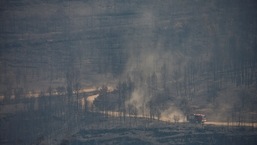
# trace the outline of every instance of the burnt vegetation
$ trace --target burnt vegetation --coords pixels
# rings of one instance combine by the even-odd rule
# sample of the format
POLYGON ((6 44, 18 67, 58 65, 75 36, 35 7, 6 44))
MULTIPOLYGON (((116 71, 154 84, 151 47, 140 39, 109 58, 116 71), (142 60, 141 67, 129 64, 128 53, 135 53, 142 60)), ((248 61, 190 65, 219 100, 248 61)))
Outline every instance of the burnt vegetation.
MULTIPOLYGON (((0 5, 0 117, 0 144, 28 144, 52 143, 52 138, 75 134, 88 135, 84 131, 77 132, 82 128, 95 130, 109 127, 111 134, 114 130, 110 129, 115 124, 117 128, 126 128, 125 132, 132 135, 134 130, 129 130, 130 127, 138 128, 139 132, 151 128, 153 124, 164 124, 161 120, 164 114, 180 111, 179 115, 173 113, 168 119, 176 124, 180 121, 185 121, 184 116, 196 112, 206 114, 209 121, 224 121, 228 125, 236 123, 240 130, 247 123, 252 123, 252 128, 246 129, 249 134, 239 139, 235 134, 229 135, 230 127, 226 128, 227 137, 221 137, 222 132, 211 130, 210 137, 207 130, 199 127, 202 132, 187 132, 188 136, 166 137, 162 134, 165 129, 150 129, 150 134, 157 137, 156 141, 165 144, 171 144, 177 142, 184 144, 199 144, 210 141, 210 144, 241 144, 249 139, 249 145, 257 142, 251 135, 256 136, 254 124, 257 120, 257 72, 257 14, 256 10, 257 4, 254 0, 241 1, 237 0, 215 0, 209 3, 203 0, 143 1, 132 0, 124 2, 123 0, 102 1, 36 0, 32 2, 25 0, 1 0, 0 5), (88 101, 89 96, 98 95, 92 103, 88 101), (85 88, 97 88, 92 91, 84 91, 85 88), (207 133, 208 137, 199 142, 198 138, 203 138, 207 133), (61 136, 56 132, 64 132, 61 136)), ((62 144, 124 143, 129 140, 128 144, 140 143, 145 144, 151 144, 149 140, 142 140, 130 136, 116 137, 114 142, 108 138, 102 142, 97 138, 86 142, 75 140, 64 140, 62 144)))

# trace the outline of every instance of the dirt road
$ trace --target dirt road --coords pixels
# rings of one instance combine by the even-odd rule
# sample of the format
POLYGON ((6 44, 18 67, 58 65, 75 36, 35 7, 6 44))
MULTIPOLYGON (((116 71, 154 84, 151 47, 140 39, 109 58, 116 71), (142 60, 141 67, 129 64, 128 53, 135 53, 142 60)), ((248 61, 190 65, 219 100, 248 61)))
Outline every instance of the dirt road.
POLYGON ((257 127, 257 123, 256 122, 252 123, 246 122, 239 122, 241 123, 237 122, 219 122, 209 121, 204 123, 207 125, 211 125, 224 126, 240 126, 255 127, 256 128, 257 127))

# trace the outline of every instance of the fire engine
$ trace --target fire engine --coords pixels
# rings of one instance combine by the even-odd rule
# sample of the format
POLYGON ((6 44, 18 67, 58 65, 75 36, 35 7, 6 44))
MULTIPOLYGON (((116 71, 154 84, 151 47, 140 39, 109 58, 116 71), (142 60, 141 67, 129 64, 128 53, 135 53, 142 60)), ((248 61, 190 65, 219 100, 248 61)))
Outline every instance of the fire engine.
POLYGON ((205 121, 206 123, 206 116, 203 114, 191 114, 187 116, 187 120, 191 123, 202 123, 202 125, 205 121))

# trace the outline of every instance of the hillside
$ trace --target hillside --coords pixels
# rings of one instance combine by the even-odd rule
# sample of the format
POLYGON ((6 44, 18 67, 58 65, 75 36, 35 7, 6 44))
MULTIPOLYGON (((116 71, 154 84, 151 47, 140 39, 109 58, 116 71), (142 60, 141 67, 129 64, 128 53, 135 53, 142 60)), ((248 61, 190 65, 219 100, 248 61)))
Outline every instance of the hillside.
MULTIPOLYGON (((42 96, 51 95, 59 88, 63 88, 62 92, 69 98, 75 97, 74 93, 83 88, 90 87, 110 86, 117 89, 116 98, 120 103, 112 110, 124 112, 131 108, 135 109, 143 115, 150 114, 151 110, 158 110, 168 114, 177 110, 183 114, 194 112, 207 113, 213 120, 247 118, 245 121, 256 120, 257 87, 257 18, 257 3, 253 0, 229 0, 225 1, 219 0, 210 1, 200 0, 144 0, 140 1, 134 0, 127 1, 119 0, 88 0, 84 1, 54 0, 2 0, 0 4, 0 69, 0 93, 2 104, 8 104, 8 101, 23 98, 30 93, 36 92, 42 96)), ((101 94, 104 98, 106 94, 101 94)))
POLYGON ((257 2, 253 0, 214 0, 210 1, 202 0, 0 0, 0 145, 39 145, 58 144, 63 145, 96 144, 176 144, 190 145, 209 144, 215 145, 240 144, 256 145, 257 139, 256 125, 257 119, 257 12, 257 2), (201 113, 206 115, 208 121, 203 124, 190 124, 185 116, 192 113, 201 113))

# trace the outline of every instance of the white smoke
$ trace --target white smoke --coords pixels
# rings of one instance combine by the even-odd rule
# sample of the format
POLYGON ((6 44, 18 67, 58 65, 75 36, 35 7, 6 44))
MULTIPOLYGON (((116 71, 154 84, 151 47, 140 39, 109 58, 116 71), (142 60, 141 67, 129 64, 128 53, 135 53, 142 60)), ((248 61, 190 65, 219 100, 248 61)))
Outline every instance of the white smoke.
MULTIPOLYGON (((149 113, 149 103, 152 99, 156 99, 157 96, 153 97, 151 93, 149 93, 149 84, 148 79, 152 74, 156 74, 157 78, 156 90, 162 90, 161 86, 163 77, 161 72, 164 65, 166 66, 167 76, 166 80, 169 82, 169 78, 173 71, 177 66, 182 67, 185 65, 186 58, 181 55, 177 52, 166 51, 167 46, 166 45, 168 41, 166 37, 158 34, 159 29, 166 29, 170 26, 164 26, 159 22, 161 21, 158 16, 158 12, 152 9, 146 9, 142 8, 138 17, 133 20, 134 26, 136 31, 132 36, 128 36, 124 37, 124 47, 128 50, 129 56, 124 73, 123 77, 130 76, 134 84, 134 90, 131 95, 126 102, 126 106, 131 105, 135 107, 139 113, 149 113)), ((165 120, 170 120, 169 114, 172 115, 184 116, 179 109, 178 110, 175 106, 164 111, 161 116, 165 120)))
POLYGON ((185 116, 182 111, 177 108, 178 107, 172 106, 162 112, 161 115, 160 120, 165 121, 171 122, 175 122, 175 118, 177 117, 178 118, 178 122, 184 122, 185 120, 185 116))
POLYGON ((150 100, 150 97, 147 97, 144 90, 141 89, 138 89, 134 90, 134 91, 130 97, 125 103, 126 107, 129 107, 127 106, 132 105, 134 108, 135 106, 135 108, 139 114, 143 114, 147 113, 148 115, 149 111, 149 110, 146 105, 150 100))

